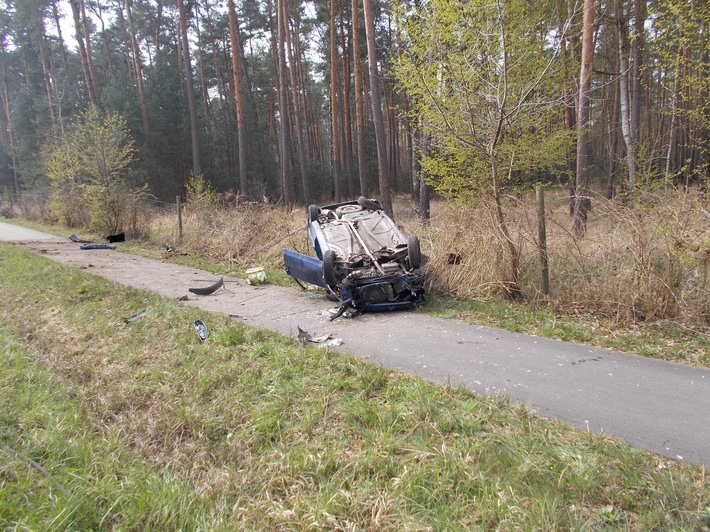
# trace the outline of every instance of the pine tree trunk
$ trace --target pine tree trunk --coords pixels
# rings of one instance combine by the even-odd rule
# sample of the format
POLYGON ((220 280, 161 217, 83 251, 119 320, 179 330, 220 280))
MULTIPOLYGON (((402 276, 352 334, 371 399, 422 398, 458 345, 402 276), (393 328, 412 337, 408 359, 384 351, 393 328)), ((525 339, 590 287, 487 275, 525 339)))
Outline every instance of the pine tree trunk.
MULTIPOLYGON (((307 173, 307 167, 302 127, 302 107, 299 102, 297 79, 295 64, 295 54, 292 45, 292 40, 288 22, 287 10, 285 1, 280 8, 283 10, 285 44, 289 54, 289 60, 290 66, 289 71, 291 86, 291 93, 296 136, 297 150, 303 198, 305 205, 309 205, 311 200, 310 184, 307 173)), ((297 40, 300 36, 293 34, 293 41, 297 40)))
POLYGON ((57 32, 58 39, 60 51, 62 59, 62 66, 66 69, 68 62, 68 58, 66 46, 63 37, 59 13, 57 7, 57 0, 51 0, 52 12, 55 23, 55 28, 57 32))
POLYGON ((55 104, 55 100, 52 80, 55 76, 53 74, 51 64, 51 59, 48 50, 43 17, 40 11, 37 15, 38 40, 40 60, 43 73, 45 91, 47 98, 47 103, 52 129, 55 130, 57 126, 57 120, 55 104))
POLYGON ((192 145, 193 173, 194 178, 201 175, 200 144, 199 141, 199 128, 194 91, 192 70, 187 32, 187 20, 183 0, 178 0, 180 30, 180 39, 182 44, 183 64, 190 119, 191 141, 192 145))
POLYGON ((672 113, 668 147, 666 160, 665 179, 665 189, 667 193, 676 183, 677 175, 677 165, 676 156, 677 152, 679 112, 680 85, 682 58, 682 54, 679 49, 675 74, 672 103, 672 113))
POLYGON ((374 14, 372 0, 363 0, 368 56, 368 67, 369 71, 372 114, 374 124, 377 149, 380 196, 380 202, 388 216, 393 217, 393 211, 390 190, 390 182, 388 171, 386 136, 383 113, 381 102, 380 83, 377 62, 377 53, 375 37, 374 14))
POLYGON ((244 93, 241 57, 242 57, 242 50, 239 35, 239 25, 234 4, 234 0, 228 0, 228 10, 230 37, 232 53, 232 62, 234 82, 234 90, 237 118, 237 134, 239 166, 239 192, 242 197, 249 198, 248 181, 247 141, 244 100, 244 93))
MULTIPOLYGON (((351 198, 355 195, 355 184, 353 168, 353 157, 352 126, 350 96, 350 54, 348 49, 348 45, 346 41, 343 17, 341 15, 340 26, 342 55, 343 59, 343 70, 342 77, 343 83, 342 120, 343 141, 343 155, 344 165, 348 187, 348 197, 351 198)), ((341 14, 343 12, 341 4, 341 14)))
POLYGON ((283 15, 286 11, 285 4, 285 0, 278 0, 277 2, 278 68, 279 100, 280 132, 281 172, 281 179, 283 199, 286 206, 290 208, 293 204, 293 200, 291 190, 290 165, 289 114, 287 100, 286 66, 285 49, 285 34, 286 30, 285 26, 286 22, 283 15))
POLYGON ((94 91, 94 84, 91 76, 91 72, 87 58, 87 52, 84 39, 84 31, 81 21, 79 0, 70 0, 75 28, 75 35, 79 49, 82 68, 87 93, 90 103, 95 106, 98 106, 98 101, 96 93, 94 91))
MULTIPOLYGON (((639 143, 644 140, 643 132, 641 126, 641 105, 643 92, 642 81, 645 71, 644 65, 645 45, 645 32, 644 27, 646 19, 646 0, 634 0, 635 9, 634 18, 634 34, 631 44, 631 56, 632 60, 631 79, 631 127, 636 133, 636 142, 639 143)), ((646 132, 647 136, 651 132, 646 132)))
POLYGON ((208 128, 209 128, 212 123, 210 116, 210 99, 208 91, 209 87, 206 78, 205 73, 204 48, 200 23, 199 2, 195 2, 195 26, 197 38, 197 49, 198 59, 197 63, 198 67, 202 100, 202 106, 204 121, 208 128))
MULTIPOLYGON (((615 177, 618 170, 619 154, 619 144, 620 96, 619 83, 613 84, 613 96, 611 100, 609 126, 609 149, 608 156, 610 163, 609 174, 607 178, 606 197, 611 200, 615 195, 615 177)), ((618 48, 615 57, 615 71, 619 71, 618 48)))
POLYGON ((589 140, 591 80, 593 64, 594 50, 593 34, 594 25, 595 0, 585 0, 584 5, 582 48, 582 61, 581 66, 577 129, 577 165, 576 169, 577 181, 575 193, 573 230, 578 237, 586 234, 587 218, 591 205, 589 186, 589 140))
POLYGON ((125 4, 126 8, 128 27, 131 49, 133 57, 133 63, 136 80, 136 84, 138 92, 143 132, 146 142, 150 133, 150 129, 149 125, 147 103, 143 80, 142 69, 142 63, 140 51, 134 28, 131 7, 131 0, 126 0, 125 4))
POLYGON ((80 0, 81 14, 82 19, 83 33, 85 40, 87 65, 90 73, 90 77, 97 104, 100 100, 100 90, 96 74, 94 65, 92 48, 88 17, 86 15, 86 11, 85 0, 80 0))
POLYGON ((331 8, 330 13, 329 36, 330 40, 330 96, 332 157, 333 187, 334 197, 336 201, 340 201, 342 195, 340 186, 341 164, 340 166, 341 156, 340 151, 341 151, 339 131, 339 99, 337 61, 337 36, 335 22, 336 0, 331 0, 330 5, 331 8))
POLYGON ((19 196, 20 190, 17 170, 16 149, 16 145, 13 127, 12 128, 11 116, 10 97, 8 83, 8 75, 5 57, 6 53, 4 36, 0 36, 0 68, 2 72, 2 105, 6 123, 3 132, 6 132, 7 136, 6 140, 7 150, 10 154, 13 173, 14 187, 15 196, 19 196))
MULTIPOLYGON (((558 25, 561 36, 561 41, 560 45, 563 74, 562 80, 563 86, 563 98, 565 105, 564 129, 568 131, 573 131, 576 127, 575 99, 574 94, 570 86, 571 75, 570 66, 570 50, 568 50, 568 40, 571 48, 571 41, 568 35, 570 31, 569 26, 571 19, 568 14, 567 18, 563 17, 565 7, 562 0, 558 0, 557 6, 558 16, 558 25)), ((574 216, 574 209, 576 190, 576 143, 567 154, 566 158, 569 177, 569 206, 570 214, 574 216)))
POLYGON ((356 121, 356 136, 357 150, 358 170, 360 189, 360 194, 365 197, 368 197, 368 189, 366 167, 365 142, 364 88, 364 74, 362 68, 362 64, 359 21, 359 0, 352 0, 353 55, 354 71, 355 97, 356 121))

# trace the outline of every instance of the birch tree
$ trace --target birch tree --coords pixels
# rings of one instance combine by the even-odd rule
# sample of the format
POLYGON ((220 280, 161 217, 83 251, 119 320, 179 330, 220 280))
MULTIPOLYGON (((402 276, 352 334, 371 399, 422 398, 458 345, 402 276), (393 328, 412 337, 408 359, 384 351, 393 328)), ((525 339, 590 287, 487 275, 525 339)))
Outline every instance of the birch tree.
POLYGON ((508 178, 515 172, 529 172, 563 163, 565 153, 564 132, 548 128, 555 110, 563 108, 560 93, 555 82, 558 74, 558 48, 540 36, 554 34, 557 20, 546 21, 545 31, 532 28, 526 21, 538 19, 550 7, 543 3, 533 5, 523 0, 498 1, 470 0, 430 0, 414 10, 399 9, 399 22, 402 26, 406 52, 400 57, 396 70, 398 81, 409 96, 413 114, 419 118, 428 147, 421 160, 423 168, 440 192, 460 196, 485 195, 493 199, 498 233, 508 254, 510 277, 504 287, 513 298, 521 295, 519 252, 505 216, 503 200, 508 178))

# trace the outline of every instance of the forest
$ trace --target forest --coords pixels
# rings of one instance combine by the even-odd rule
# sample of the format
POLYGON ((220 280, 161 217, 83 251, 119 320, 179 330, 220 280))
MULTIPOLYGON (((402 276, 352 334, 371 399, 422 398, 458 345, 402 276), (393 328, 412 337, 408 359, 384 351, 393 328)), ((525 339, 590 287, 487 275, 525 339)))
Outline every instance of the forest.
POLYGON ((389 210, 391 192, 422 196, 422 218, 431 192, 446 197, 472 197, 489 192, 499 194, 545 182, 570 188, 571 209, 584 219, 590 186, 610 198, 620 194, 629 202, 646 189, 680 190, 707 185, 710 115, 708 62, 710 7, 702 0, 543 0, 539 1, 347 0, 4 0, 0 5, 0 189, 5 200, 29 194, 49 196, 50 187, 67 178, 76 186, 92 182, 91 174, 66 161, 57 169, 57 151, 80 140, 74 134, 92 107, 99 117, 117 118, 118 143, 129 148, 115 172, 121 180, 159 200, 170 201, 182 193, 190 176, 200 176, 217 191, 234 193, 241 199, 305 205, 316 200, 378 196, 389 210))

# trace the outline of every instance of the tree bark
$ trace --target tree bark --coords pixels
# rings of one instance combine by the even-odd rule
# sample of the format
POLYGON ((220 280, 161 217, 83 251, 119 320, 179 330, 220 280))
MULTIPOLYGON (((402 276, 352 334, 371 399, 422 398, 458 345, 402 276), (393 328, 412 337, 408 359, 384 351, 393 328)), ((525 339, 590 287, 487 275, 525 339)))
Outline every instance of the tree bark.
POLYGON ((620 90, 620 106, 622 133, 626 148, 626 156, 628 176, 628 194, 632 203, 636 194, 637 178, 636 145, 636 130, 633 123, 635 113, 632 108, 633 103, 631 99, 630 86, 631 71, 629 61, 627 18, 623 8, 624 0, 617 0, 617 29, 619 53, 620 74, 619 78, 620 90))
POLYGON ((331 0, 330 5, 330 22, 329 26, 330 50, 330 84, 331 128, 332 158, 333 182, 333 192, 336 201, 340 201, 342 195, 340 186, 341 166, 341 149, 339 132, 340 128, 338 117, 340 104, 338 94, 339 96, 337 60, 337 36, 335 22, 336 0, 331 0))
POLYGON ((198 120, 194 90, 192 69, 187 31, 187 19, 183 0, 177 0, 179 13, 180 37, 182 44, 183 64, 190 119, 193 166, 193 177, 201 176, 201 163, 198 120))
POLYGON ((139 47, 133 23, 131 7, 132 0, 125 0, 125 4, 127 16, 129 38, 133 57, 133 63, 136 80, 136 84, 138 92, 143 132, 146 142, 150 133, 147 103, 143 80, 142 69, 142 61, 139 47))
POLYGON ((677 150, 678 134, 680 89, 680 85, 682 58, 681 48, 679 46, 679 51, 677 55, 677 62, 676 66, 672 102, 672 113, 666 162, 665 177, 665 189, 667 193, 673 185, 674 187, 677 177, 677 162, 676 158, 677 150))
POLYGON ((87 64, 90 74, 90 78, 93 85, 93 90, 98 104, 100 97, 100 90, 96 74, 94 65, 88 17, 86 15, 86 11, 85 0, 80 0, 81 13, 83 30, 83 34, 85 39, 87 64))
POLYGON ((393 211, 390 190, 390 182, 388 172, 387 149, 383 113, 381 102, 380 81, 377 63, 377 53, 375 37, 374 14, 372 0, 363 0, 368 56, 368 67, 369 71, 372 114, 374 124, 377 149, 380 196, 380 202, 388 216, 393 217, 393 211))
POLYGON ((510 255, 511 279, 504 287, 508 296, 512 299, 519 299, 522 295, 522 290, 520 284, 520 254, 507 226, 507 221, 504 214, 502 205, 500 180, 497 159, 494 146, 492 146, 489 155, 492 175, 493 193, 497 225, 502 234, 504 243, 507 248, 510 255))
POLYGON ((594 51, 593 34, 594 28, 595 0, 584 0, 584 9, 582 45, 582 59, 580 77, 580 84, 577 129, 577 165, 576 169, 577 181, 575 193, 573 231, 578 236, 583 236, 586 232, 588 212, 591 208, 591 201, 589 187, 589 141, 591 81, 593 65, 594 51))
MULTIPOLYGON (((609 174, 607 178, 606 197, 611 200, 615 194, 615 177, 618 170, 619 158, 619 144, 620 96, 619 83, 613 84, 613 97, 611 101, 609 125, 609 149, 607 157, 610 161, 609 174)), ((618 48, 615 57, 615 72, 619 71, 618 48)))
MULTIPOLYGON (((645 45, 645 31, 644 27, 646 19, 646 4, 647 0, 634 0, 635 9, 634 18, 634 36, 631 43, 631 56, 632 60, 631 81, 631 127, 636 133, 636 139, 637 143, 642 142, 644 138, 641 126, 641 105, 643 92, 642 81, 645 71, 644 65, 645 45)), ((650 131, 645 133, 650 135, 650 131)))
POLYGON ((360 192, 363 197, 368 197, 368 189, 366 167, 365 140, 364 89, 364 74, 362 69, 361 56, 360 27, 359 29, 359 0, 352 0, 352 20, 353 42, 354 81, 355 87, 356 135, 358 169, 360 192))
POLYGON ((45 90, 47 97, 47 101, 52 130, 55 130, 57 126, 57 121, 54 92, 52 80, 55 76, 53 74, 52 61, 48 49, 44 23, 44 19, 42 13, 38 10, 36 14, 37 18, 36 22, 38 31, 37 38, 41 65, 43 74, 45 90))
MULTIPOLYGON (((561 37, 560 45, 563 74, 562 80, 563 98, 565 106, 564 128, 568 131, 573 131, 576 127, 575 99, 574 94, 570 86, 571 75, 570 72, 570 50, 568 50, 569 33, 572 20, 569 11, 567 17, 563 16, 566 10, 562 0, 558 0, 557 4, 558 18, 558 25, 561 37)), ((567 154, 567 167, 569 175, 569 206, 570 214, 574 216, 574 209, 576 190, 576 142, 567 154)))
MULTIPOLYGON (((343 70, 342 75, 343 87, 342 92, 343 96, 342 105, 342 124, 343 140, 342 147, 344 167, 348 186, 348 195, 351 199, 355 194, 355 183, 353 170, 352 135, 350 93, 350 54, 348 50, 348 45, 346 41, 343 17, 341 14, 340 27, 341 39, 342 60, 343 70)), ((344 11, 341 4, 341 13, 344 11)))
POLYGON ((84 39, 84 32, 81 20, 79 0, 70 0, 70 4, 72 11, 74 21, 76 38, 79 49, 83 75, 89 100, 92 105, 98 106, 98 100, 97 95, 94 91, 94 83, 92 79, 92 74, 87 57, 87 51, 84 39))
POLYGON ((284 19, 284 14, 286 10, 285 4, 286 0, 278 0, 277 3, 278 67, 279 100, 280 132, 281 172, 281 179, 283 199, 286 206, 290 208, 293 204, 293 200, 291 190, 290 167, 289 115, 287 97, 285 45, 286 22, 284 19))
MULTIPOLYGON (((285 44, 289 55, 289 71, 291 86, 291 91, 292 103, 295 126, 296 140, 303 199, 305 205, 309 205, 311 200, 310 184, 307 173, 307 167, 302 127, 302 108, 299 101, 298 92, 297 76, 295 64, 295 54, 292 45, 291 33, 289 28, 286 2, 284 1, 280 7, 283 11, 285 44)), ((293 41, 300 37, 294 34, 293 41)))
POLYGON ((15 195, 18 196, 20 192, 19 179, 18 180, 16 153, 16 142, 11 120, 10 94, 8 84, 8 73, 5 58, 6 53, 5 44, 5 37, 0 34, 0 68, 2 71, 2 104, 6 122, 4 130, 7 132, 7 141, 8 151, 11 157, 15 195))
POLYGON ((68 63, 68 58, 66 46, 63 37, 61 26, 59 13, 57 7, 57 0, 51 0, 52 12, 55 23, 58 39, 62 60, 62 64, 65 69, 68 63))
MULTIPOLYGON (((431 188, 427 181, 427 174, 420 164, 417 165, 419 169, 418 173, 419 189, 418 193, 419 217, 420 222, 425 225, 429 225, 431 212, 430 209, 430 192, 431 188)), ((421 136, 420 156, 425 156, 427 153, 429 143, 429 139, 425 136, 421 136)), ((413 157, 419 158, 415 153, 413 157)))
POLYGON ((232 52, 232 61, 234 84, 234 90, 237 118, 237 133, 239 168, 239 194, 247 199, 249 197, 248 184, 248 170, 246 126, 245 115, 243 78, 241 56, 242 58, 242 49, 239 34, 239 23, 236 16, 236 12, 234 4, 234 0, 228 0, 228 14, 229 20, 230 40, 232 52))

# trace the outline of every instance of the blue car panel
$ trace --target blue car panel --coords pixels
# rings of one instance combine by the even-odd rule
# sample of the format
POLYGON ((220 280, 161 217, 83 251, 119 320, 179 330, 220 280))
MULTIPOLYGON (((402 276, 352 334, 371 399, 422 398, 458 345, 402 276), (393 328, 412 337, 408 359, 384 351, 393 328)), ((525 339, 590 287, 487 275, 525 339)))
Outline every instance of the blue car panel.
POLYGON ((328 288, 322 276, 322 260, 313 258, 291 250, 286 249, 283 254, 284 262, 286 266, 286 273, 291 276, 301 281, 324 288, 328 288))

